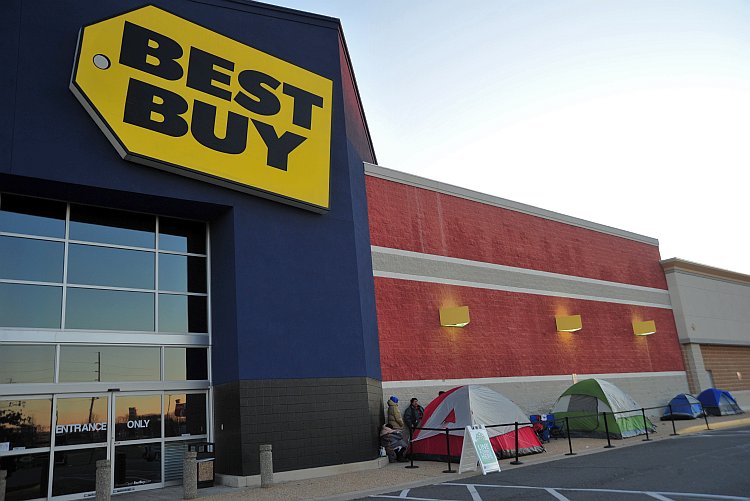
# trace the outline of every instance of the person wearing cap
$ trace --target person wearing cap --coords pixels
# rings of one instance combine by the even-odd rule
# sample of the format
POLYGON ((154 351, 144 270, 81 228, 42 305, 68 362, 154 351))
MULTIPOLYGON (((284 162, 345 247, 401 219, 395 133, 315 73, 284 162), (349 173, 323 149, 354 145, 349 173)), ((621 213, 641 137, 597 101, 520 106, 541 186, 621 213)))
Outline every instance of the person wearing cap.
POLYGON ((387 402, 388 408, 387 417, 388 415, 387 421, 388 427, 389 427, 395 430, 402 430, 404 427, 404 422, 399 409, 398 404, 399 399, 395 396, 391 396, 387 402))

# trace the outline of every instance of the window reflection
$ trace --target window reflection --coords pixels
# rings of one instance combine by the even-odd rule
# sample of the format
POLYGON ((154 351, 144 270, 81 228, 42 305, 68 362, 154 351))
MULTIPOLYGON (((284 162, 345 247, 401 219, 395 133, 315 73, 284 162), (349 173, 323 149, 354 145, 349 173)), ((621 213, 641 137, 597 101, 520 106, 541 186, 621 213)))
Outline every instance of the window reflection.
POLYGON ((132 292, 92 289, 71 288, 67 288, 66 322, 65 329, 91 329, 137 331, 154 331, 154 297, 153 293, 132 292))
POLYGON ((54 456, 52 496, 96 491, 96 461, 106 459, 106 447, 92 448, 64 451, 55 451, 54 456))
POLYGON ((94 207, 71 205, 69 239, 74 240, 105 243, 128 246, 155 248, 155 217, 147 215, 110 209, 94 207))
POLYGON ((0 231, 49 237, 64 238, 65 230, 66 203, 8 194, 1 194, 0 199, 0 231))
POLYGON ((206 424, 207 420, 206 411, 206 395, 203 393, 191 393, 187 394, 183 393, 164 394, 165 437, 172 437, 194 435, 201 435, 206 433, 206 424))
POLYGON ((158 327, 160 332, 207 333, 207 298, 202 296, 191 296, 164 294, 159 294, 159 320, 158 327))
POLYGON ((149 395, 125 396, 117 395, 115 399, 115 440, 119 441, 144 439, 161 437, 161 395, 149 395))
POLYGON ((204 380, 208 379, 207 361, 207 349, 203 348, 181 348, 167 347, 164 354, 165 372, 165 380, 172 381, 197 380, 204 380))
POLYGON ((9 501, 43 498, 47 497, 49 469, 49 461, 50 453, 29 454, 0 457, 0 470, 7 471, 5 499, 9 501))
POLYGON ((11 450, 23 447, 27 448, 46 447, 50 446, 50 430, 52 402, 48 399, 22 399, 18 400, 0 400, 0 443, 8 443, 11 450))
POLYGON ((63 278, 64 242, 59 242, 12 237, 0 236, 0 278, 20 280, 61 283, 63 278))
POLYGON ((108 410, 108 398, 104 396, 94 396, 83 398, 59 398, 57 401, 55 431, 55 445, 75 445, 100 442, 105 442, 107 438, 108 410))
POLYGON ((55 346, 51 345, 47 346, 36 345, 1 345, 0 350, 0 384, 25 383, 50 383, 54 381, 55 346))
POLYGON ((160 347, 118 347, 96 346, 60 346, 60 359, 59 382, 91 382, 102 381, 106 382, 125 381, 157 381, 161 379, 160 372, 160 347))
POLYGON ((206 293, 206 260, 202 257, 197 257, 166 254, 159 254, 159 289, 169 291, 202 293, 206 293))
POLYGON ((162 250, 200 254, 206 254, 206 227, 204 223, 160 217, 159 222, 159 248, 162 250))
POLYGON ((120 249, 74 244, 70 244, 68 254, 68 275, 67 282, 71 284, 79 284, 146 289, 153 289, 155 278, 155 254, 151 252, 120 249))
POLYGON ((149 443, 136 445, 119 446, 115 447, 114 462, 114 484, 115 488, 129 487, 161 482, 161 443, 149 443))
POLYGON ((60 328, 61 322, 62 300, 62 287, 0 283, 0 326, 9 327, 60 328))

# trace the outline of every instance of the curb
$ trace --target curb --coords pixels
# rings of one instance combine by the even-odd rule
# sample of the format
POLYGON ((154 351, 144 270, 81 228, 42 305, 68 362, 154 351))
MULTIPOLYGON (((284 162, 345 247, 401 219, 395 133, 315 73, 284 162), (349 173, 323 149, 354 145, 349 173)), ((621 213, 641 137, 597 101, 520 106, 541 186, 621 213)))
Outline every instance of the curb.
POLYGON ((733 420, 721 422, 709 423, 710 430, 705 427, 705 425, 698 425, 685 428, 680 431, 681 435, 683 433, 687 434, 721 429, 731 428, 741 426, 750 425, 750 417, 733 420))

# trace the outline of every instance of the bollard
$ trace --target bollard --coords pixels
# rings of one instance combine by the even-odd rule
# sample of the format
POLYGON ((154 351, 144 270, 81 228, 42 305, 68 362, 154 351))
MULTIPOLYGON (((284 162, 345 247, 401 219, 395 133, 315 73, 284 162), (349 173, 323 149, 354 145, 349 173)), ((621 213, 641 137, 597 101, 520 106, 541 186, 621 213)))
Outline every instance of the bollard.
POLYGON ((602 412, 602 414, 604 421, 605 427, 605 431, 607 438, 608 445, 603 447, 606 448, 612 448, 616 447, 611 444, 610 436, 608 428, 608 424, 606 418, 606 412, 602 412))
POLYGON ((415 427, 411 427, 410 429, 409 450, 410 461, 410 465, 409 465, 404 468, 408 468, 412 469, 415 468, 419 468, 419 466, 414 465, 413 452, 412 447, 413 439, 415 431, 415 427))
POLYGON ((518 434, 519 424, 516 420, 515 425, 515 460, 508 464, 517 465, 523 464, 519 459, 519 439, 518 434))
POLYGON ((702 403, 701 402, 701 407, 703 414, 704 420, 706 425, 706 429, 709 430, 710 430, 708 419, 707 417, 708 415, 702 403))
POLYGON ((264 488, 270 488, 273 484, 273 469, 272 448, 272 444, 262 444, 259 446, 260 454, 260 465, 261 487, 264 488))
POLYGON ((6 481, 7 471, 5 470, 0 470, 0 501, 5 501, 6 487, 6 481))
POLYGON ((456 471, 452 469, 451 464, 450 439, 449 441, 449 428, 446 428, 445 433, 446 431, 446 443, 447 447, 448 463, 448 469, 443 471, 443 473, 453 473, 456 471))
POLYGON ((569 419, 567 415, 565 418, 565 425, 567 436, 568 434, 569 450, 571 452, 564 454, 567 455, 575 455, 577 454, 573 452, 572 445, 570 430, 569 425, 569 419))
POLYGON ((183 499, 193 499, 197 498, 197 451, 186 451, 184 459, 183 470, 183 499))
POLYGON ((96 460, 96 483, 95 487, 96 493, 96 501, 109 501, 111 498, 111 460, 96 460))
POLYGON ((641 441, 651 441, 650 437, 649 439, 648 427, 644 408, 641 408, 642 412, 644 428, 646 436, 647 437, 641 441))
POLYGON ((679 435, 676 431, 675 421, 671 404, 668 404, 670 417, 671 417, 673 432, 670 436, 677 436, 679 435))

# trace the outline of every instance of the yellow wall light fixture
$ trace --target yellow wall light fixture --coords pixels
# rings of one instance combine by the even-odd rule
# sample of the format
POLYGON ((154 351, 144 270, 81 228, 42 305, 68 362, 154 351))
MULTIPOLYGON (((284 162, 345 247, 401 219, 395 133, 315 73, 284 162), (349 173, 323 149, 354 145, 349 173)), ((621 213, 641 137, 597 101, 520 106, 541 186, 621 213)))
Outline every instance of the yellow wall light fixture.
POLYGON ((645 336, 655 334, 656 330, 655 321, 651 320, 652 321, 636 321, 632 322, 633 331, 636 336, 645 336))
POLYGON ((440 325, 446 327, 463 327, 469 324, 470 320, 469 313, 469 306, 462 306, 460 307, 452 307, 440 308, 439 312, 440 316, 440 325))
POLYGON ((580 315, 571 315, 567 316, 555 316, 556 323, 556 327, 558 332, 574 332, 578 331, 582 329, 582 321, 580 315))

